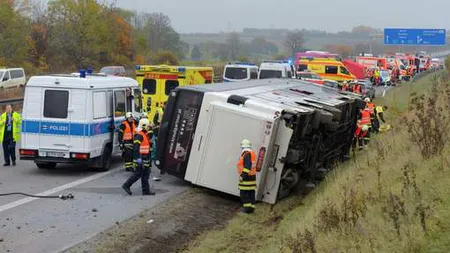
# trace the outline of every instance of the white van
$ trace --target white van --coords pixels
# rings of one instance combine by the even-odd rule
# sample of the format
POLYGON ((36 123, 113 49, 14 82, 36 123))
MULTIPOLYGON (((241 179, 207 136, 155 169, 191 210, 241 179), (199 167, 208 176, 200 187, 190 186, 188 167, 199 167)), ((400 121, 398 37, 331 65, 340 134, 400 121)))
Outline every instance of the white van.
POLYGON ((3 68, 5 69, 0 68, 0 88, 21 87, 25 86, 26 80, 25 73, 23 68, 3 68))
POLYGON ((125 118, 126 112, 132 112, 139 117, 142 107, 141 92, 137 82, 130 78, 83 75, 79 77, 72 75, 56 75, 32 77, 26 86, 25 91, 22 118, 22 127, 20 151, 20 160, 33 160, 39 168, 54 168, 57 163, 81 163, 105 171, 109 169, 112 155, 120 153, 118 138, 118 130, 121 123, 125 118))
POLYGON ((281 61, 264 61, 261 65, 259 69, 258 79, 282 78, 296 78, 296 74, 295 67, 291 64, 287 62, 281 61))
POLYGON ((226 65, 224 69, 223 80, 225 82, 231 82, 246 81, 254 79, 258 79, 258 67, 255 65, 251 63, 233 63, 235 64, 230 64, 226 65))

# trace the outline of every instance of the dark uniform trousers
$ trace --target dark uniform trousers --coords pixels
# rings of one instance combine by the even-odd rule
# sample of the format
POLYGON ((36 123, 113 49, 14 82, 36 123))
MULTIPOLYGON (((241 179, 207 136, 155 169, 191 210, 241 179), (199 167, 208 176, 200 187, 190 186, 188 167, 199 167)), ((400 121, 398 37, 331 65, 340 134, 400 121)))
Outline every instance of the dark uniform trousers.
POLYGON ((124 164, 124 168, 128 171, 134 170, 133 155, 133 141, 123 141, 124 147, 122 155, 123 160, 124 164))
POLYGON ((253 213, 255 209, 255 198, 256 180, 256 176, 251 176, 247 175, 239 184, 241 203, 242 201, 243 210, 248 213, 253 213))
POLYGON ((150 194, 150 190, 149 179, 151 171, 151 163, 150 156, 148 155, 143 155, 142 158, 142 164, 134 164, 135 168, 134 174, 123 184, 128 188, 140 179, 141 179, 142 193, 143 194, 150 194))

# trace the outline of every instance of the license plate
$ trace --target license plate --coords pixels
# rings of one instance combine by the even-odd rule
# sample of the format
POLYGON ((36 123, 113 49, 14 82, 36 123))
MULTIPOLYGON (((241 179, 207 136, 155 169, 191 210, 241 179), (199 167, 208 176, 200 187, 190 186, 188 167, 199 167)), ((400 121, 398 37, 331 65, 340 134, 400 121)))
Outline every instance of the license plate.
POLYGON ((47 152, 47 157, 51 157, 62 158, 64 157, 64 153, 56 152, 47 152))

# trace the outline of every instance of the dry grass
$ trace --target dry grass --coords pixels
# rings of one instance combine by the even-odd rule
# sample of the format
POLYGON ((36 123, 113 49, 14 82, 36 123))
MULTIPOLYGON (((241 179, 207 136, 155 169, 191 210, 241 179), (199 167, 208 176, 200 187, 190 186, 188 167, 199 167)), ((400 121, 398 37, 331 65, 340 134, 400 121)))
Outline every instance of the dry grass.
POLYGON ((282 202, 273 207, 262 204, 258 205, 256 214, 252 216, 237 216, 223 229, 210 232, 199 237, 186 251, 193 252, 287 252, 303 253, 328 252, 450 252, 450 161, 450 151, 447 144, 440 152, 424 157, 420 147, 408 131, 404 117, 406 112, 410 104, 409 99, 412 92, 418 94, 427 93, 436 80, 431 75, 414 84, 407 84, 393 91, 383 99, 382 103, 391 106, 388 112, 395 127, 392 131, 378 136, 371 144, 368 152, 359 153, 353 160, 341 165, 330 173, 320 187, 303 200, 293 197, 282 202))

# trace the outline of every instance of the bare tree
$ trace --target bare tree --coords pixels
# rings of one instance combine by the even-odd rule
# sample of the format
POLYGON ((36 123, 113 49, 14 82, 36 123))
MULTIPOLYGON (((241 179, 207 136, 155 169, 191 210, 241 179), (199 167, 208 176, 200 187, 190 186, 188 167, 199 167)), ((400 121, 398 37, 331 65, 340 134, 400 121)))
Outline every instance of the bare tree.
POLYGON ((241 44, 239 34, 235 32, 234 32, 230 34, 227 40, 227 44, 228 46, 230 59, 234 60, 237 59, 241 49, 241 44))
POLYGON ((288 32, 284 44, 291 54, 291 56, 295 56, 296 53, 302 49, 305 42, 305 40, 302 32, 297 30, 297 31, 288 32))

